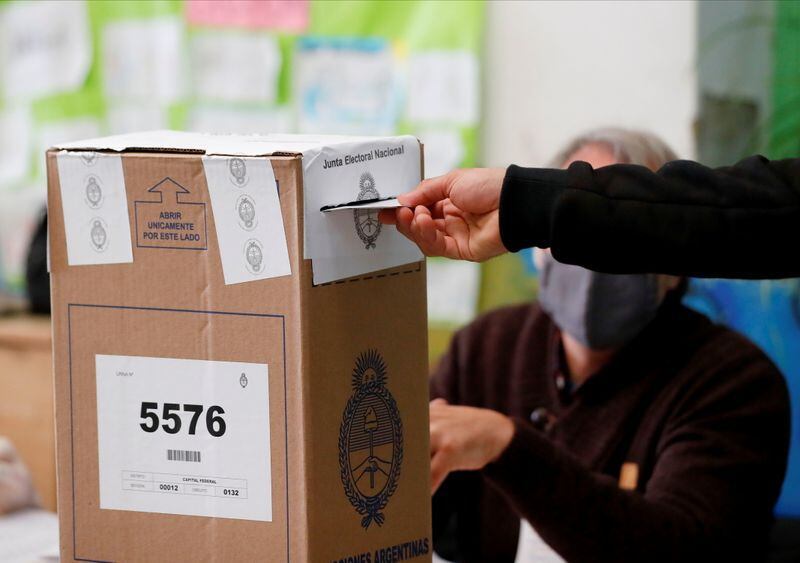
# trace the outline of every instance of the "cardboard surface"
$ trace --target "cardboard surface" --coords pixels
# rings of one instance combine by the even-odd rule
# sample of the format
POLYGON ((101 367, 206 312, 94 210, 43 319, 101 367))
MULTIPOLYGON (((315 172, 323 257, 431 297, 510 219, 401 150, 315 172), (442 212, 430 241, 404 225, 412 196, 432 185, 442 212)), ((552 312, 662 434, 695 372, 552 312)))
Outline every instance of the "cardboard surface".
MULTIPOLYGON (((312 262, 303 259, 303 176, 301 156, 273 156, 269 158, 277 183, 292 275, 225 286, 214 218, 200 154, 122 152, 132 240, 136 241, 135 206, 159 182, 168 177, 187 190, 186 201, 206 206, 207 244, 186 249, 133 245, 133 263, 77 266, 67 265, 61 197, 55 151, 49 152, 48 162, 61 550, 61 560, 150 561, 156 560, 305 561, 384 560, 403 554, 408 560, 431 560, 428 428, 427 345, 424 263, 420 262, 322 285, 312 284, 312 262), (97 355, 128 356, 266 364, 269 369, 269 432, 271 467, 271 521, 100 509, 99 489, 98 420, 95 362, 97 355)), ((198 387, 210 401, 221 396, 208 374, 198 373, 198 387)), ((186 431, 190 416, 181 412, 184 430, 174 435, 180 444, 193 443, 186 431)), ((192 462, 173 460, 176 475, 191 475, 192 462)), ((145 418, 128 421, 135 431, 145 418)), ((179 406, 186 401, 178 395, 170 400, 179 406)), ((267 439, 253 431, 248 440, 267 439)), ((149 440, 143 431, 136 440, 149 440)), ((215 454, 203 449, 204 459, 215 454)), ((143 467, 156 461, 142 459, 143 467)))

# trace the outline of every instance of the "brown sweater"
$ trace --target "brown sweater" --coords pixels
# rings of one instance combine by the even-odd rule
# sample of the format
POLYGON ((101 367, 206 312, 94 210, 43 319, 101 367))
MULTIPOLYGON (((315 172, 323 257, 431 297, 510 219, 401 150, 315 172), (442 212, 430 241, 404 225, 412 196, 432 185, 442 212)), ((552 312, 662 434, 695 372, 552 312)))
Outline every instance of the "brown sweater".
POLYGON ((443 397, 452 403, 490 408, 512 416, 517 430, 511 444, 498 460, 479 472, 453 472, 434 497, 434 544, 442 555, 464 562, 514 561, 521 517, 527 519, 546 542, 568 562, 757 561, 763 558, 774 506, 785 472, 790 428, 788 396, 782 375, 760 350, 740 335, 718 326, 669 299, 655 320, 606 366, 569 395, 559 391, 556 383, 560 367, 560 338, 551 320, 535 304, 491 312, 458 333, 431 382, 431 397, 443 397), (531 413, 543 407, 550 415, 531 423, 531 413), (620 481, 635 482, 635 490, 622 490, 620 481))

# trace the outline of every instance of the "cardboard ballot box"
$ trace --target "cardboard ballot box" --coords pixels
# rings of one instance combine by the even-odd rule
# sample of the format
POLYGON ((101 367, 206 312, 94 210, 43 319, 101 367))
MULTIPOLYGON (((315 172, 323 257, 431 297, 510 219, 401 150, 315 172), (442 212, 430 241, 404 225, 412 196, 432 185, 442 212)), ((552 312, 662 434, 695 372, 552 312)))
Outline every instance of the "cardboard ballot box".
POLYGON ((415 138, 280 137, 217 137, 157 131, 63 145, 48 152, 50 243, 53 308, 61 560, 140 561, 382 561, 431 560, 425 271, 421 255, 392 228, 380 225, 372 208, 320 213, 322 206, 390 197, 411 189, 421 177, 421 147, 415 138))

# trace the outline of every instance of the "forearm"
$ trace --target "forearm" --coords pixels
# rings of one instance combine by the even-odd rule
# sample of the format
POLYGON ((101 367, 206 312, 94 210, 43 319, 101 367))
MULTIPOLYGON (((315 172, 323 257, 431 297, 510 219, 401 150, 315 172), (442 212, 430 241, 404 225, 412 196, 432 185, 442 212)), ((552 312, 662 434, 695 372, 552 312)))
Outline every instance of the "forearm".
POLYGON ((760 157, 752 157, 732 167, 713 170, 695 163, 684 161, 670 163, 656 173, 639 166, 615 165, 594 170, 585 163, 575 163, 568 170, 529 169, 511 166, 506 173, 500 204, 500 229, 504 246, 513 251, 532 246, 550 248, 557 259, 601 271, 616 273, 655 272, 708 277, 766 278, 800 276, 800 259, 785 251, 787 242, 800 240, 800 160, 769 161, 760 157))
POLYGON ((516 433, 510 445, 498 460, 484 469, 484 474, 510 501, 518 513, 531 523, 544 540, 569 562, 683 561, 708 560, 712 554, 707 534, 700 526, 713 527, 713 518, 701 524, 699 520, 672 507, 647 501, 641 494, 620 489, 613 479, 592 473, 569 455, 553 445, 537 431, 520 421, 515 421, 516 433))

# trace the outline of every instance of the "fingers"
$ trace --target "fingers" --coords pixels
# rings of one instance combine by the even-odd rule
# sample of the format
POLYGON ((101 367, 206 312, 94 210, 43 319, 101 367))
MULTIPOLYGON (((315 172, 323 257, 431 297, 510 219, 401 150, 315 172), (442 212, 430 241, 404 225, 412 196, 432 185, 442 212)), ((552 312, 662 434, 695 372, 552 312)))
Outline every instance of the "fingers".
POLYGON ((436 398, 431 401, 430 402, 430 407, 435 406, 448 405, 448 403, 446 399, 442 398, 436 398))
POLYGON ((382 224, 391 225, 396 224, 396 209, 383 209, 379 211, 378 216, 379 220, 382 224))
POLYGON ((395 224, 398 231, 405 236, 413 241, 411 234, 411 224, 415 215, 412 210, 407 208, 401 208, 396 210, 395 218, 396 222, 395 224))
POLYGON ((426 206, 430 206, 439 201, 447 198, 449 193, 453 177, 453 173, 424 180, 411 192, 398 196, 398 202, 404 206, 415 207, 422 205, 426 206))
POLYGON ((408 208, 400 208, 396 210, 394 219, 397 230, 417 245, 426 256, 444 256, 454 259, 462 259, 459 246, 453 238, 447 234, 447 219, 434 217, 429 209, 423 206, 419 206, 413 210, 408 208))

